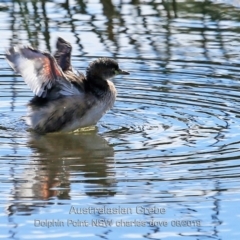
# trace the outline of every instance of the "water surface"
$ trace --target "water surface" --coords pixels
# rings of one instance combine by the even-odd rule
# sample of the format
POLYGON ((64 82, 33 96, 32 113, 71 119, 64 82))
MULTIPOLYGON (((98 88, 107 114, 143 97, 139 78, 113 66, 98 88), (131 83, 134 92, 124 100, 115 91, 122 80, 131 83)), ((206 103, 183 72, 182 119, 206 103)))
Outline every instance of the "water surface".
POLYGON ((240 8, 236 1, 122 1, 114 0, 77 1, 3 1, 0 5, 0 31, 1 35, 0 58, 0 165, 0 238, 5 239, 126 239, 239 239, 240 161, 239 145, 240 141, 240 90, 239 76, 240 56, 240 8), (102 56, 115 58, 122 68, 130 72, 130 76, 116 77, 113 81, 118 91, 118 97, 113 109, 100 120, 95 130, 63 134, 59 133, 41 136, 29 131, 23 119, 27 112, 26 105, 33 95, 21 78, 12 71, 4 59, 5 47, 15 44, 30 44, 40 49, 54 52, 57 35, 66 39, 73 45, 73 67, 84 72, 90 61, 102 56))

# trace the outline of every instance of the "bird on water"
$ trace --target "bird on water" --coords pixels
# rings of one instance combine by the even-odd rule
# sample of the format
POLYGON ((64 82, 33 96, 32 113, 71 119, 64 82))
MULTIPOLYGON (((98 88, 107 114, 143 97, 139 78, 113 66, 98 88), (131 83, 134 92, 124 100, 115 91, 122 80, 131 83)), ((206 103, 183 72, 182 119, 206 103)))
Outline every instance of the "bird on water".
POLYGON ((5 56, 9 64, 15 72, 21 75, 26 83, 35 95, 28 105, 31 110, 26 121, 34 131, 42 134, 59 131, 72 131, 84 127, 95 125, 98 121, 113 105, 115 101, 117 92, 113 83, 108 80, 119 74, 128 75, 129 73, 119 68, 118 64, 115 60, 107 58, 100 58, 90 63, 86 71, 86 75, 75 71, 72 67, 71 62, 71 54, 72 48, 71 44, 59 37, 56 45, 57 49, 54 56, 46 52, 42 52, 31 47, 23 46, 15 46, 8 49, 5 56))

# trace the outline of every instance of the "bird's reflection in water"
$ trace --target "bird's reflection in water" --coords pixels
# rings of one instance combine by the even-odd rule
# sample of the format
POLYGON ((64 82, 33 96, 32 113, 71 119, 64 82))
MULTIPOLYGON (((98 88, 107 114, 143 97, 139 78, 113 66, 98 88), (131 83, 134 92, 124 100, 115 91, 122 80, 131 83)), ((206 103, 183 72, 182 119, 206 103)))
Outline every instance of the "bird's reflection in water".
POLYGON ((104 138, 98 135, 96 131, 83 132, 64 134, 51 134, 42 136, 31 134, 28 143, 33 152, 29 164, 21 174, 17 176, 14 188, 14 205, 18 210, 28 212, 33 207, 46 205, 48 202, 40 200, 48 200, 53 197, 60 199, 70 199, 71 185, 76 184, 74 188, 74 193, 80 195, 88 195, 97 197, 106 196, 110 196, 115 194, 115 174, 113 166, 114 151, 104 138), (33 200, 37 200, 34 204, 33 200))

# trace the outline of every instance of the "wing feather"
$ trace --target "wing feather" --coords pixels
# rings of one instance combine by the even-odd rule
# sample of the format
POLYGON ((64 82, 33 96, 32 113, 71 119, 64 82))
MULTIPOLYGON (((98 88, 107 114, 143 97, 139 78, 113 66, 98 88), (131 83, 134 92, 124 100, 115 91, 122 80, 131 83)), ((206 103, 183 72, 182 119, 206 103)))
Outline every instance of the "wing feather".
POLYGON ((56 86, 55 94, 68 95, 75 95, 80 93, 66 78, 64 74, 54 58, 48 53, 43 53, 30 47, 22 46, 14 46, 9 49, 6 53, 6 58, 9 64, 17 73, 21 74, 24 80, 36 96, 45 98, 49 90, 56 86))
POLYGON ((57 50, 54 55, 54 56, 58 64, 64 72, 65 71, 71 71, 73 70, 71 64, 71 54, 72 48, 71 44, 62 38, 60 37, 58 37, 56 45, 57 50))

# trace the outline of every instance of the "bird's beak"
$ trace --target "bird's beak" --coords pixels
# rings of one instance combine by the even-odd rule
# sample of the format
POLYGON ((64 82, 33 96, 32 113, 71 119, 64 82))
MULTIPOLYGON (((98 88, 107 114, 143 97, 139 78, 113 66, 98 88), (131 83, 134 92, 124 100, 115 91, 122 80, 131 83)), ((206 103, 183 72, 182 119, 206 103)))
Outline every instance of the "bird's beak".
POLYGON ((117 74, 122 75, 129 75, 130 73, 126 71, 119 69, 117 74))

